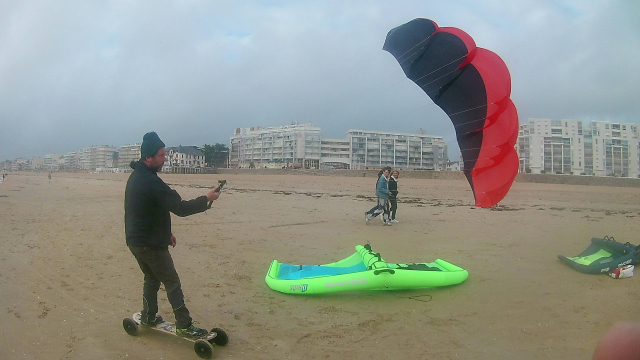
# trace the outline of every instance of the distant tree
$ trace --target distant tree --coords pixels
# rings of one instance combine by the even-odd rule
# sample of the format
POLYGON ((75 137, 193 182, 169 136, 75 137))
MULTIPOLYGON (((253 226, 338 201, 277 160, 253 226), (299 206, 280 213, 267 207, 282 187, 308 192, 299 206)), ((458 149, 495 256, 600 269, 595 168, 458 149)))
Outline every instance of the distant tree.
POLYGON ((249 167, 249 169, 255 169, 255 165, 254 162, 250 162, 249 167))
POLYGON ((205 162, 208 166, 219 167, 226 167, 229 151, 228 147, 223 144, 217 143, 213 145, 206 144, 203 146, 205 158, 205 162))

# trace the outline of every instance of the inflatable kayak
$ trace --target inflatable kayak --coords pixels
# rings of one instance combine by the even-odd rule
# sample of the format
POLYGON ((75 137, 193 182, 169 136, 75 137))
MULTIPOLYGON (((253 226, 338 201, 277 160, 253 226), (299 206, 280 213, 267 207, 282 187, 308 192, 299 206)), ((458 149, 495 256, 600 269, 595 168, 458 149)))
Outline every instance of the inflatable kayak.
POLYGON ((378 253, 374 253, 369 245, 363 246, 357 244, 355 253, 347 258, 333 263, 322 265, 295 265, 279 263, 276 259, 272 262, 265 279, 270 288, 280 292, 292 294, 314 294, 358 290, 385 290, 412 289, 445 286, 459 284, 468 278, 468 271, 446 261, 439 259, 432 263, 420 263, 398 264, 385 262, 378 253))
POLYGON ((591 243, 588 248, 578 255, 573 257, 566 257, 562 255, 557 255, 560 260, 574 269, 582 273, 593 274, 607 273, 623 266, 636 264, 640 262, 640 252, 637 246, 629 243, 621 243, 616 241, 612 238, 604 237, 606 238, 592 238, 591 243))

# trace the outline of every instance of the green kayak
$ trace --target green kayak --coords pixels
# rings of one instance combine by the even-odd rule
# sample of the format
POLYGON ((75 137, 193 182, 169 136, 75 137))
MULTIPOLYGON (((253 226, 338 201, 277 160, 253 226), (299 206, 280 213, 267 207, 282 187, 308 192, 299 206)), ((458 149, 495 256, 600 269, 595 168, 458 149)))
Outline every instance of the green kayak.
POLYGON ((358 290, 386 290, 413 289, 444 286, 459 284, 468 278, 468 271, 446 261, 439 259, 432 263, 412 263, 404 264, 388 263, 383 260, 379 254, 372 251, 369 245, 363 246, 357 244, 355 253, 347 258, 333 263, 322 265, 296 265, 279 263, 276 259, 272 262, 265 279, 270 288, 280 292, 292 294, 314 294, 358 290))

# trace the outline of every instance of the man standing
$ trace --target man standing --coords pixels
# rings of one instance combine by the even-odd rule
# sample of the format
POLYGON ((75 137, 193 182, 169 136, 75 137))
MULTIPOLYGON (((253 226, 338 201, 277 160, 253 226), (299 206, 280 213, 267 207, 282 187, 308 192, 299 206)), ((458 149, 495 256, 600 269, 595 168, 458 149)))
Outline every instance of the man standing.
POLYGON ((144 275, 143 298, 143 307, 141 319, 142 325, 153 326, 163 321, 162 317, 157 315, 158 309, 157 294, 161 283, 163 283, 176 320, 176 335, 195 338, 206 336, 208 331, 194 326, 188 310, 185 305, 179 277, 168 249, 169 244, 174 248, 177 241, 171 230, 171 213, 183 217, 202 212, 208 209, 207 202, 218 199, 220 194, 217 188, 204 195, 189 201, 182 200, 179 194, 168 186, 157 174, 162 168, 166 159, 165 145, 154 131, 144 135, 141 147, 141 159, 130 163, 134 170, 128 180, 125 192, 125 223, 126 243, 137 261, 144 275))

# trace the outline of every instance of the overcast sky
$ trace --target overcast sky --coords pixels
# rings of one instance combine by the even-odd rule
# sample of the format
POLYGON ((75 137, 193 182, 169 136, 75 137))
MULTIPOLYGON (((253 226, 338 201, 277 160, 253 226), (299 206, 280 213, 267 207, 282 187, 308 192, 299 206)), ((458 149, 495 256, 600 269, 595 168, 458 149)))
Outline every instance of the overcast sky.
POLYGON ((422 127, 427 133, 445 137, 451 158, 459 156, 453 127, 447 116, 414 83, 407 79, 393 56, 381 49, 388 30, 419 17, 432 19, 441 26, 458 27, 471 35, 479 46, 500 54, 512 75, 512 94, 521 122, 534 118, 597 120, 640 123, 640 1, 630 0, 544 0, 390 1, 386 0, 314 1, 157 1, 64 1, 0 0, 0 160, 68 153, 93 145, 122 145, 141 142, 144 132, 156 131, 168 146, 228 143, 236 127, 266 127, 309 122, 322 128, 323 137, 344 138, 347 130, 356 129, 414 133, 422 127))

